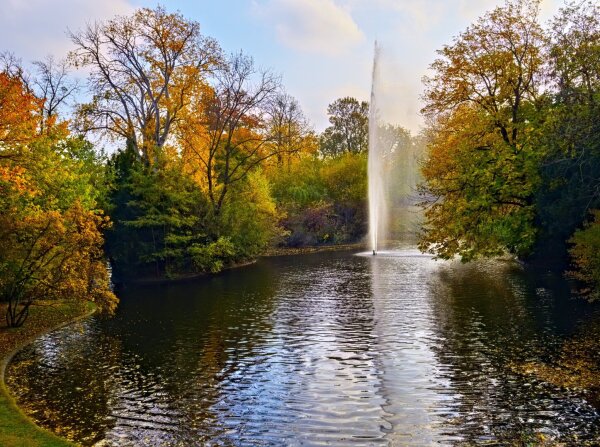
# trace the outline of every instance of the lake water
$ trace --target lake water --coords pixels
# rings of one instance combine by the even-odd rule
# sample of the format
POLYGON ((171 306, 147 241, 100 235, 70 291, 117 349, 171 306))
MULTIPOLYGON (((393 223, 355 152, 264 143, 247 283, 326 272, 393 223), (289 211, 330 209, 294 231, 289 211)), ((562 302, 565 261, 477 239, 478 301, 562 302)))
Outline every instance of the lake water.
POLYGON ((570 341, 599 326, 599 307, 571 298, 567 284, 559 277, 529 273, 508 262, 488 262, 469 265, 436 261, 409 250, 374 257, 345 252, 261 259, 257 264, 207 278, 175 284, 127 287, 120 292, 121 303, 115 318, 95 317, 43 337, 17 355, 7 370, 7 383, 21 405, 38 423, 85 445, 144 446, 232 445, 237 446, 287 445, 506 445, 543 439, 574 444, 600 439, 600 416, 594 392, 573 388, 564 388, 523 372, 521 365, 556 363, 570 341))

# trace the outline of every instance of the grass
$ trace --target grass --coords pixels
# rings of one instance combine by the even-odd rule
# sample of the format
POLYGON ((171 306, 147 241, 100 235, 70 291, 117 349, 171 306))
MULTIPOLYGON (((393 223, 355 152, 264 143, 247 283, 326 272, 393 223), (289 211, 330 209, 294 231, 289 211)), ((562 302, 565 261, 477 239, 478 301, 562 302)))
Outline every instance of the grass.
MULTIPOLYGON (((63 447, 76 445, 39 427, 28 417, 23 413, 9 393, 4 382, 4 370, 7 362, 14 352, 37 337, 51 330, 67 323, 79 317, 93 312, 96 306, 92 303, 66 302, 40 302, 31 308, 30 314, 23 327, 19 328, 7 328, 4 323, 0 327, 0 447, 63 447)), ((0 316, 4 316, 6 307, 0 304, 0 316)))

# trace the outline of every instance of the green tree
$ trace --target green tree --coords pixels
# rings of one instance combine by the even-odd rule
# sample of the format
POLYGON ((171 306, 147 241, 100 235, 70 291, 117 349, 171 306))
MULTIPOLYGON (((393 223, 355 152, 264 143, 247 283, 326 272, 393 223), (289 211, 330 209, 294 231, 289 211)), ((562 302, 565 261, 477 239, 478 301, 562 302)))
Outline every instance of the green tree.
POLYGON ((347 153, 337 157, 324 159, 314 155, 306 156, 297 163, 293 164, 288 171, 277 171, 270 177, 273 187, 273 195, 280 210, 283 215, 282 224, 289 234, 284 241, 285 245, 294 246, 314 245, 328 243, 341 243, 358 241, 366 232, 366 218, 367 164, 366 154, 357 154, 347 153))
POLYGON ((422 187, 426 221, 420 247, 445 259, 459 254, 465 261, 481 256, 495 256, 507 251, 523 256, 530 253, 536 237, 534 199, 539 183, 539 165, 543 155, 534 142, 544 103, 540 88, 543 71, 545 34, 537 22, 538 0, 514 0, 486 14, 448 45, 438 52, 440 56, 432 65, 433 75, 425 79, 425 105, 423 112, 431 122, 429 152, 421 170, 425 180, 422 187))
POLYGON ((135 275, 142 275, 159 277, 172 276, 193 272, 194 268, 188 255, 188 249, 191 244, 207 241, 206 216, 208 209, 205 197, 190 177, 184 174, 176 161, 168 161, 163 155, 154 166, 148 166, 139 160, 133 148, 128 149, 113 156, 110 164, 113 175, 110 214, 115 226, 107 233, 107 242, 108 252, 115 267, 115 273, 121 277, 129 278, 135 275))
POLYGON ((102 250, 102 229, 108 225, 108 221, 97 208, 98 191, 94 189, 92 178, 101 171, 96 160, 85 156, 90 147, 84 140, 68 137, 63 123, 55 124, 55 120, 39 113, 40 100, 32 95, 20 80, 0 72, 0 80, 11 78, 10 88, 4 90, 2 100, 8 106, 0 108, 0 127, 3 139, 0 149, 0 299, 8 304, 6 318, 7 324, 14 327, 21 326, 28 316, 30 308, 37 298, 92 300, 108 311, 113 310, 118 300, 110 290, 109 278, 102 250), (14 112, 24 115, 24 119, 14 120, 14 112), (36 119, 37 125, 32 125, 32 119, 36 119))
POLYGON ((327 111, 331 125, 325 129, 320 138, 320 151, 324 156, 335 157, 347 152, 354 153, 362 153, 368 151, 368 142, 369 104, 365 101, 360 102, 354 98, 350 97, 345 97, 336 100, 328 106, 327 111))
POLYGON ((541 169, 543 183, 536 197, 541 233, 538 249, 539 255, 546 259, 551 256, 564 263, 566 251, 566 241, 587 217, 590 209, 600 207, 600 194, 598 187, 600 180, 600 98, 600 6, 589 1, 565 6, 551 23, 548 66, 554 101, 547 113, 540 140, 547 154, 541 169))
POLYGON ((236 190, 224 207, 220 220, 220 234, 229 238, 235 248, 235 261, 243 261, 254 258, 259 255, 271 244, 283 235, 282 229, 279 225, 281 215, 271 194, 269 183, 265 176, 258 170, 249 174, 245 180, 234 186, 236 190))

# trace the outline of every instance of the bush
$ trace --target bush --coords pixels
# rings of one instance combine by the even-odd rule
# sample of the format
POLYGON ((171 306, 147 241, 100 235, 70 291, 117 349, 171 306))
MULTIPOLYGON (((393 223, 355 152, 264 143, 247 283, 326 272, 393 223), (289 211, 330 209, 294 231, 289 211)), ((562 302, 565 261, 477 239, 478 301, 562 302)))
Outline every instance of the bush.
POLYGON ((251 259, 259 255, 274 241, 283 236, 283 231, 279 224, 282 216, 277 209, 275 202, 271 195, 270 187, 268 181, 259 170, 249 174, 245 180, 235 185, 229 200, 223 208, 218 222, 219 234, 229 237, 236 249, 236 261, 251 259))
POLYGON ((592 210, 593 220, 585 224, 585 228, 576 231, 569 241, 572 245, 569 251, 573 263, 576 269, 567 273, 569 276, 585 283, 586 287, 581 289, 580 292, 591 300, 596 300, 600 298, 600 210, 592 210))
POLYGON ((236 255, 236 251, 234 246, 230 239, 226 237, 221 237, 216 241, 205 245, 199 244, 195 244, 190 247, 188 252, 197 270, 214 273, 221 271, 236 255))
POLYGON ((347 153, 330 159, 306 158, 291 166, 287 172, 276 172, 272 179, 274 196, 279 207, 285 215, 281 222, 289 235, 283 242, 286 246, 296 247, 357 241, 365 235, 367 227, 366 205, 367 183, 367 154, 355 154, 347 153))

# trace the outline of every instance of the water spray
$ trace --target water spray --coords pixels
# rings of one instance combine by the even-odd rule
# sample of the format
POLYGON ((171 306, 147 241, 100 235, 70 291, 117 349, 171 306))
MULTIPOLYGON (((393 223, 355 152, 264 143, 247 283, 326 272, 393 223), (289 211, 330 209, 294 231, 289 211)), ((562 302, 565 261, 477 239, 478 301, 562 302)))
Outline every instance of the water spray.
POLYGON ((385 173, 384 162, 385 164, 385 150, 384 146, 380 140, 380 132, 381 120, 378 101, 382 94, 381 89, 382 89, 379 72, 380 48, 376 40, 374 45, 374 49, 371 98, 369 112, 369 138, 368 161, 368 191, 369 213, 369 237, 373 254, 376 255, 379 248, 380 241, 386 239, 386 230, 387 212, 384 181, 385 173))

